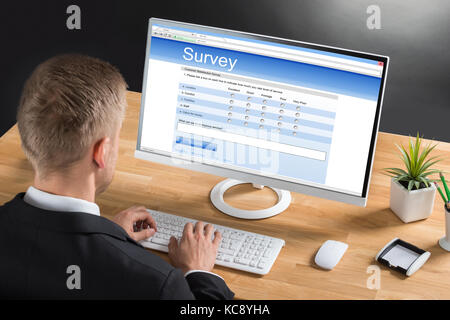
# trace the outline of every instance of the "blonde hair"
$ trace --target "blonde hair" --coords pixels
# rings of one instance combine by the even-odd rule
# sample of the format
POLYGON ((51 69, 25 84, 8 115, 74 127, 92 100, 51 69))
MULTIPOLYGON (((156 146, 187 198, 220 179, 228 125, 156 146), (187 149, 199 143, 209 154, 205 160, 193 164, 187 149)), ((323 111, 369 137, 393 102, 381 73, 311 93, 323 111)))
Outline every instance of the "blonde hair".
POLYGON ((23 89, 17 116, 19 132, 21 137, 23 150, 35 169, 41 173, 62 169, 82 159, 93 143, 104 136, 111 135, 122 119, 126 105, 126 93, 127 85, 117 68, 108 63, 95 58, 82 55, 61 55, 48 60, 38 66, 26 82, 23 89))

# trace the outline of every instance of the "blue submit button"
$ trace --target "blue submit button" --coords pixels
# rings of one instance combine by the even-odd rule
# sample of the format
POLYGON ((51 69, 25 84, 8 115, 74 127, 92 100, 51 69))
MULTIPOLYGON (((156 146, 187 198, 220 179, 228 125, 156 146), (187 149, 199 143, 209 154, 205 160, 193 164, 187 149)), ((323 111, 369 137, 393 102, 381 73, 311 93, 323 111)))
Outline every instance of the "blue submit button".
POLYGON ((195 140, 193 139, 180 136, 179 135, 176 139, 176 143, 198 148, 200 148, 206 150, 216 151, 217 147, 217 145, 209 142, 195 140))

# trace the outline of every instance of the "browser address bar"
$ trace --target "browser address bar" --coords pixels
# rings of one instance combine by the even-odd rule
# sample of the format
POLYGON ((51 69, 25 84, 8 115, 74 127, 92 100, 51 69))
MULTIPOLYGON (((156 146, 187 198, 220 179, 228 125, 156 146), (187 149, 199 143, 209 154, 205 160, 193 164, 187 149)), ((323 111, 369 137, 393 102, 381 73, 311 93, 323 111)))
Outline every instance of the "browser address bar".
MULTIPOLYGON (((302 51, 301 53, 297 50, 287 48, 283 48, 282 52, 286 53, 290 53, 295 55, 299 55, 312 58, 324 59, 338 63, 341 63, 345 65, 349 65, 348 64, 365 68, 369 69, 378 70, 382 68, 377 65, 371 65, 365 62, 363 62, 341 58, 334 56, 327 56, 325 59, 324 55, 316 53, 306 51, 302 51)), ((230 43, 245 46, 249 43, 239 40, 224 38, 217 38, 213 40, 223 41, 225 43, 230 43)), ((257 43, 252 42, 251 47, 263 49, 270 51, 279 52, 281 51, 274 49, 274 47, 269 45, 257 43)))

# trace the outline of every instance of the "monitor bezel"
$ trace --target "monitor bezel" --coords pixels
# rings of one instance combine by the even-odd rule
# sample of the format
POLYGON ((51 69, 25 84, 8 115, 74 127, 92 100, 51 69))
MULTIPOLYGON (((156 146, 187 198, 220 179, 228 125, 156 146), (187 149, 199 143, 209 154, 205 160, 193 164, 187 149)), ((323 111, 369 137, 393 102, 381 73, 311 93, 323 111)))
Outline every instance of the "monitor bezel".
POLYGON ((369 190, 379 126, 389 62, 389 57, 381 55, 306 42, 250 33, 169 20, 153 17, 149 19, 145 60, 138 133, 135 157, 146 160, 190 170, 202 172, 262 185, 278 188, 360 206, 366 206, 369 190), (237 36, 248 39, 265 41, 311 49, 326 51, 334 53, 348 55, 360 58, 383 62, 384 66, 381 78, 381 82, 374 121, 362 192, 361 196, 340 191, 332 190, 328 187, 318 187, 305 184, 298 184, 275 177, 270 177, 228 168, 215 164, 182 160, 172 155, 167 155, 162 152, 152 151, 142 151, 141 146, 141 137, 144 111, 145 93, 149 64, 148 56, 150 51, 152 34, 152 28, 154 24, 161 24, 170 27, 190 28, 197 31, 210 32, 231 36, 237 36))

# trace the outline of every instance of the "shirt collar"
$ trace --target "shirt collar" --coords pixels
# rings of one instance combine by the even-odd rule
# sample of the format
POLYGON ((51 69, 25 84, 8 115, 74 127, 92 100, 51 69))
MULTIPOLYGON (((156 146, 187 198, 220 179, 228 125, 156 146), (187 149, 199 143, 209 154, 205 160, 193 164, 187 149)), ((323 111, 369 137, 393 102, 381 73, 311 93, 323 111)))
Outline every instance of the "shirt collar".
POLYGON ((100 217, 100 212, 99 207, 95 203, 80 199, 69 197, 52 194, 42 191, 30 186, 27 191, 24 197, 24 201, 30 205, 44 210, 62 212, 80 212, 92 214, 100 217))

